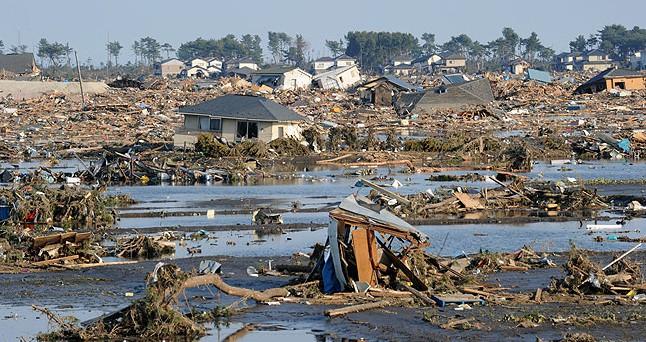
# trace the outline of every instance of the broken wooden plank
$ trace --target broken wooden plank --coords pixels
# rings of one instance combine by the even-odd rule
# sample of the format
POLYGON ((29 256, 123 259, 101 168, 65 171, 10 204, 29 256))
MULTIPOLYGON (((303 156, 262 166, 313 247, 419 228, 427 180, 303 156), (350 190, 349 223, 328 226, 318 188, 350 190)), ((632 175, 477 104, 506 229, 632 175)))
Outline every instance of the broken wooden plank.
POLYGON ((541 303, 542 299, 542 288, 537 288, 536 292, 535 293, 534 298, 533 298, 535 302, 540 303, 541 303))
POLYGON ((470 209, 485 209, 484 205, 481 204, 478 200, 471 197, 470 195, 463 193, 461 193, 457 192, 453 194, 462 204, 465 208, 470 209))
POLYGON ((410 205, 411 201, 406 198, 392 191, 386 189, 372 182, 362 178, 359 180, 364 184, 374 189, 379 192, 397 200, 398 202, 406 205, 410 205))
POLYGON ((434 304, 436 303, 423 293, 407 285, 403 284, 402 286, 408 291, 427 305, 432 306, 436 305, 434 304))
POLYGON ((376 249, 376 244, 374 240, 374 232, 368 231, 367 229, 357 228, 352 233, 352 242, 355 259, 357 267, 358 280, 369 284, 373 287, 377 282, 374 263, 373 265, 374 256, 372 255, 376 249))
POLYGON ((448 304, 462 304, 475 303, 484 304, 484 300, 478 297, 471 295, 448 295, 444 296, 436 295, 432 295, 431 299, 435 300, 440 307, 444 307, 448 304))
POLYGON ((74 260, 79 259, 79 255, 74 255, 70 256, 67 256, 53 259, 36 262, 35 262, 30 265, 40 267, 55 264, 62 261, 70 261, 74 260))
POLYGON ((332 318, 348 314, 381 308, 385 307, 390 305, 390 301, 386 300, 376 302, 356 305, 349 306, 341 308, 335 309, 326 310, 325 315, 332 318))

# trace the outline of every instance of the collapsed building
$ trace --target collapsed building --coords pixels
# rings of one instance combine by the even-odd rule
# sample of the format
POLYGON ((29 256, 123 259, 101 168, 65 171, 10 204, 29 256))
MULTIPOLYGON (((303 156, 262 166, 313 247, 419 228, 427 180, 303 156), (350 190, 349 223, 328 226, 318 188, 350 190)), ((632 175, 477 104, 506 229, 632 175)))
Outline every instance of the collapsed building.
POLYGON ((489 79, 478 79, 472 81, 456 84, 443 85, 426 91, 422 93, 414 93, 402 94, 397 104, 400 113, 411 113, 415 114, 424 112, 431 113, 436 110, 447 109, 458 109, 464 106, 471 105, 486 105, 494 101, 494 97, 489 79))

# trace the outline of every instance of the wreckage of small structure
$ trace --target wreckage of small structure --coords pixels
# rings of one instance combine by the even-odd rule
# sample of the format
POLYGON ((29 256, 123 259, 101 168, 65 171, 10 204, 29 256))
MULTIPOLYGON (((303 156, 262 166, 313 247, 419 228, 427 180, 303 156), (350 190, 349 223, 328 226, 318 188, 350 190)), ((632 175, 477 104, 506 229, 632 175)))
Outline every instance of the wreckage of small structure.
POLYGON ((386 209, 382 208, 365 197, 352 195, 343 200, 337 209, 331 211, 328 232, 329 253, 326 253, 322 273, 324 293, 332 293, 352 289, 360 291, 383 284, 384 279, 394 278, 400 270, 412 283, 414 288, 421 290, 427 290, 427 285, 415 275, 405 262, 407 254, 414 250, 422 249, 430 245, 428 236, 418 230, 386 209), (401 246, 398 253, 394 250, 396 246, 401 246))
POLYGON ((458 109, 464 106, 471 105, 486 105, 494 101, 494 97, 489 80, 483 78, 458 84, 443 85, 433 89, 428 90, 422 93, 418 93, 402 94, 397 103, 398 112, 420 113, 424 112, 431 113, 436 110, 449 109, 458 109))

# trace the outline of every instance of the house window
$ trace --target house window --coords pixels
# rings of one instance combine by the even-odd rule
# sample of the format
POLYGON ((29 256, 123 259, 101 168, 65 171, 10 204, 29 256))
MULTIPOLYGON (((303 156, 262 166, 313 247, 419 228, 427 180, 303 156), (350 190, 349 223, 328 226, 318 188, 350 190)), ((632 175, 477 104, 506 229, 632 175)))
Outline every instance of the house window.
POLYGON ((210 130, 213 131, 221 131, 221 127, 222 123, 221 119, 217 118, 211 118, 210 121, 210 130))
POLYGON ((249 139, 258 138, 258 122, 253 122, 239 121, 237 124, 237 131, 236 135, 237 139, 249 139))
POLYGON ((278 128, 278 136, 279 138, 283 138, 284 136, 284 127, 280 126, 278 128))

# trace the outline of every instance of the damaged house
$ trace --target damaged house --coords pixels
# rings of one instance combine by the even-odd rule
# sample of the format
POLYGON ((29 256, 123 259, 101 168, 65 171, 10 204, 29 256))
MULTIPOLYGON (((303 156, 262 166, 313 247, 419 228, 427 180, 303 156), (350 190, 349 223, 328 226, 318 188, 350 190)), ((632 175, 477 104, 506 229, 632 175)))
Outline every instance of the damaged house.
POLYGON ((305 89, 310 87, 312 82, 312 75, 295 66, 290 66, 276 65, 262 70, 254 71, 251 76, 251 82, 260 85, 265 85, 277 90, 288 90, 305 89))
POLYGON ((0 54, 0 75, 7 76, 39 76, 40 70, 36 64, 33 53, 23 53, 21 54, 8 54, 4 55, 0 54))
POLYGON ((357 66, 352 64, 351 66, 341 67, 333 69, 317 75, 313 77, 313 83, 318 87, 325 90, 334 89, 338 89, 345 90, 361 82, 361 76, 357 66))
POLYGON ((416 113, 425 112, 430 113, 436 110, 447 109, 458 109, 464 106, 471 105, 485 105, 495 101, 490 82, 486 79, 478 79, 472 81, 456 84, 443 85, 433 89, 428 90, 422 93, 417 93, 401 94, 400 98, 397 102, 397 106, 400 112, 405 112, 416 113))
POLYGON ((371 103, 379 107, 392 106, 394 101, 399 93, 420 92, 423 88, 410 84, 392 75, 388 75, 367 82, 358 87, 362 101, 365 103, 371 103))
POLYGON ((391 281, 399 271, 419 290, 427 290, 427 286, 407 264, 414 254, 430 245, 428 236, 418 230, 385 208, 365 197, 352 195, 343 200, 339 206, 330 212, 330 223, 328 229, 328 249, 322 262, 322 272, 323 288, 325 293, 332 293, 349 290, 364 291, 371 287, 379 287, 391 281))
POLYGON ((441 59, 437 62, 433 64, 433 71, 436 73, 452 73, 464 71, 466 68, 466 59, 463 55, 448 53, 440 54, 441 59))
POLYGON ((193 106, 180 107, 178 112, 184 116, 184 127, 175 134, 174 140, 175 146, 180 146, 192 147, 197 141, 198 134, 210 133, 223 138, 230 142, 251 139, 256 139, 266 142, 283 137, 292 137, 299 138, 301 129, 299 125, 308 119, 286 107, 263 97, 242 95, 225 95, 193 106))
POLYGON ((169 77, 173 77, 178 75, 186 68, 185 63, 180 60, 176 58, 171 58, 160 62, 153 65, 153 73, 155 76, 159 76, 164 78, 169 77))
POLYGON ((331 57, 322 57, 314 61, 313 66, 313 70, 315 75, 317 75, 325 72, 329 70, 335 66, 335 59, 331 57))
POLYGON ((594 93, 612 89, 633 90, 640 90, 645 89, 646 76, 638 71, 614 68, 610 68, 601 72, 577 88, 574 93, 576 94, 589 93, 594 93))

